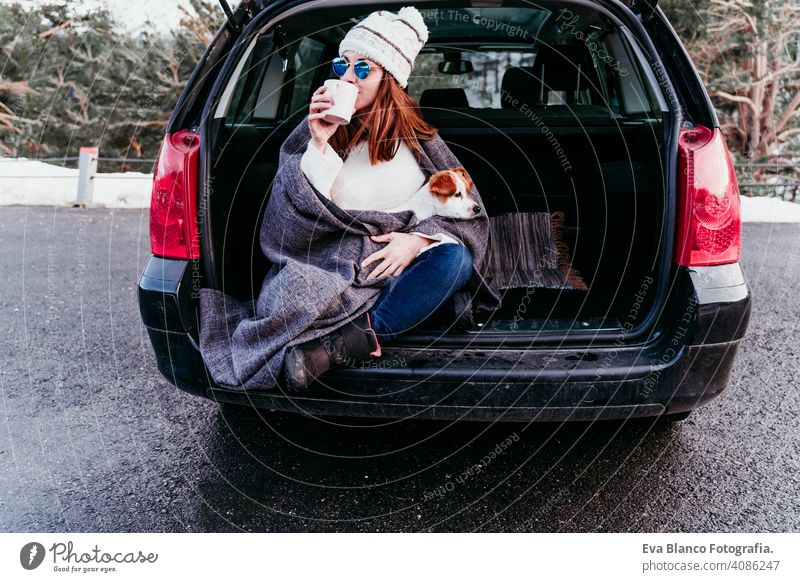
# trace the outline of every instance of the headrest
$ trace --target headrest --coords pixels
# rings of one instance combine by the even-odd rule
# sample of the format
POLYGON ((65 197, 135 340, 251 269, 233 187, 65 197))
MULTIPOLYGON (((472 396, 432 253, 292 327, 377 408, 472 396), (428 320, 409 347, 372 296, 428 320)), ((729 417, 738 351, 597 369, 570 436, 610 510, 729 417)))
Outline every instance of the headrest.
POLYGON ((521 67, 512 66, 506 70, 503 76, 501 84, 501 104, 502 108, 517 108, 521 107, 523 103, 531 104, 538 103, 538 95, 534 94, 538 86, 533 76, 533 66, 521 67))
POLYGON ((469 108, 469 103, 465 91, 461 88, 450 88, 430 89, 424 90, 420 97, 419 103, 420 107, 450 108, 469 108))
POLYGON ((599 79, 590 53, 586 45, 560 45, 554 46, 540 45, 533 66, 536 98, 535 103, 542 105, 547 104, 547 92, 564 92, 564 99, 566 103, 576 103, 579 95, 585 91, 589 91, 591 98, 590 104, 600 104, 603 100, 599 90, 599 79))

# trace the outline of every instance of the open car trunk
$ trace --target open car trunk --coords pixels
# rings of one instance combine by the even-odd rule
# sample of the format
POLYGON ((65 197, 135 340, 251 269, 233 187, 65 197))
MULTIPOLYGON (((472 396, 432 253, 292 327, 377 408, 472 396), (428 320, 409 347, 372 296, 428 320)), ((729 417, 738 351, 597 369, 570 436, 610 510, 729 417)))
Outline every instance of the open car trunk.
POLYGON ((644 120, 610 123, 608 117, 583 115, 578 126, 574 107, 550 107, 535 114, 547 132, 511 112, 483 112, 490 122, 471 128, 463 126, 463 119, 429 116, 475 179, 492 223, 489 274, 501 289, 503 300, 498 312, 475 318, 474 327, 513 333, 548 330, 620 330, 633 307, 639 319, 652 305, 654 293, 639 293, 643 286, 653 290, 659 267, 666 197, 662 169, 660 141, 663 131, 660 123, 644 120), (557 254, 557 268, 564 273, 560 286, 557 277, 536 277, 529 267, 532 259, 548 253, 557 254), (515 214, 524 214, 529 219, 537 213, 552 220, 552 237, 547 241, 546 230, 534 231, 527 220, 513 219, 515 214))
MULTIPOLYGON (((418 333, 431 332, 437 337, 493 331, 517 334, 526 332, 620 330, 632 312, 637 322, 653 307, 655 282, 660 276, 659 255, 663 255, 665 191, 659 140, 663 133, 659 124, 647 121, 576 127, 564 119, 550 119, 550 130, 568 156, 570 168, 565 168, 549 139, 538 127, 500 126, 520 119, 508 114, 505 120, 494 119, 495 127, 464 125, 464 116, 427 115, 457 157, 467 167, 480 192, 492 224, 490 252, 496 260, 486 269, 498 282, 503 300, 497 312, 457 318, 459 294, 416 328, 418 333), (565 273, 562 286, 535 279, 526 267, 526 256, 538 257, 549 252, 558 256, 557 268, 565 273), (509 228, 509 218, 517 214, 532 217, 539 213, 554 225, 551 242, 524 226, 509 228)), ((256 298, 269 265, 258 247, 258 230, 275 170, 274 161, 285 134, 238 129, 216 161, 213 182, 216 188, 211 209, 218 238, 221 290, 242 299, 256 298), (230 184, 236 188, 221 188, 221 184, 230 184)))
MULTIPOLYGON (((599 96, 600 77, 585 78, 566 103, 548 100, 533 104, 537 97, 506 102, 507 90, 522 87, 507 69, 503 78, 503 104, 483 107, 466 101, 463 89, 431 88, 408 92, 419 101, 423 116, 435 127, 476 183, 493 226, 485 274, 494 280, 503 298, 499 310, 478 315, 465 308, 468 298, 459 293, 418 326, 394 341, 405 346, 452 342, 497 345, 516 342, 557 341, 565 337, 584 339, 629 332, 658 310, 663 299, 671 257, 668 214, 670 194, 666 172, 670 155, 666 136, 673 134, 666 106, 653 105, 652 79, 636 69, 634 52, 617 37, 615 59, 630 66, 628 84, 650 82, 650 92, 630 89, 606 67, 604 96, 599 96), (593 89, 586 100, 578 95, 587 84, 593 89)), ((204 243, 213 258, 212 282, 221 290, 242 300, 256 298, 269 265, 258 247, 259 229, 282 142, 305 116, 311 92, 330 76, 318 63, 334 57, 339 38, 320 39, 319 46, 294 46, 292 23, 288 20, 282 33, 289 51, 287 78, 292 78, 283 119, 275 97, 262 89, 273 65, 266 63, 260 76, 242 75, 224 114, 215 116, 209 152, 206 213, 211 240, 204 243), (257 119, 266 101, 275 104, 275 119, 257 119), (305 78, 298 70, 305 65, 309 69, 305 78)), ((256 42, 242 71, 256 70, 256 63, 278 53, 270 41, 256 42)), ((560 97, 569 96, 574 75, 550 76, 539 84, 564 90, 560 97)), ((304 14, 296 23, 296 38, 303 38, 306 30, 329 30, 304 14)), ((519 69, 538 74, 538 61, 519 62, 519 69)), ((426 62, 422 53, 417 71, 424 78, 426 62)), ((585 8, 584 21, 593 23, 591 8, 585 8)), ((538 26, 541 34, 549 21, 543 16, 538 26)), ((552 37, 549 44, 564 43, 563 38, 552 37)))

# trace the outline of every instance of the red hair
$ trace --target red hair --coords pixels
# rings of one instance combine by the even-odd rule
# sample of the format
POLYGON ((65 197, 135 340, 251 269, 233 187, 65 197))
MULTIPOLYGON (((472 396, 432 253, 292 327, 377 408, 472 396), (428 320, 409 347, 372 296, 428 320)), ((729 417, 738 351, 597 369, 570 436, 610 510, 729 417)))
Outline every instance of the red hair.
POLYGON ((380 161, 389 161, 395 156, 400 146, 400 140, 405 141, 407 146, 415 153, 419 162, 421 150, 420 139, 428 140, 436 135, 437 129, 423 119, 418 105, 397 82, 393 75, 384 69, 383 78, 380 82, 376 97, 368 111, 355 114, 350 124, 339 126, 328 142, 342 158, 366 135, 371 165, 374 165, 380 161))

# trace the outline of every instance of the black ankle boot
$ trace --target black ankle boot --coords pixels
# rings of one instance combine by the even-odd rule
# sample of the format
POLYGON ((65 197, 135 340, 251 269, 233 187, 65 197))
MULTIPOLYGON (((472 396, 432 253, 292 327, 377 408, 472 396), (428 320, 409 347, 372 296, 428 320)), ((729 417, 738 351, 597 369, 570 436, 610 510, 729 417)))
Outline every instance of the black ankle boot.
POLYGON ((294 392, 300 391, 326 371, 336 366, 357 364, 369 361, 373 356, 381 356, 381 348, 371 324, 368 312, 366 312, 341 327, 327 334, 299 345, 290 347, 286 350, 284 360, 284 376, 288 390, 294 392))

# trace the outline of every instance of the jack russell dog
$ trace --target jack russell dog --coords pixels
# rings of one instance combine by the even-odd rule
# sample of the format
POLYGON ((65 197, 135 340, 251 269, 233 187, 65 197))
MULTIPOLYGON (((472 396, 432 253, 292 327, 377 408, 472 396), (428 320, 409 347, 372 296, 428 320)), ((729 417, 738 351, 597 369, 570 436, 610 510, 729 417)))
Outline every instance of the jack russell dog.
POLYGON ((455 218, 470 219, 476 217, 482 209, 471 196, 472 182, 463 166, 435 173, 406 203, 384 211, 392 213, 407 210, 413 210, 420 221, 430 217, 435 214, 455 218))

